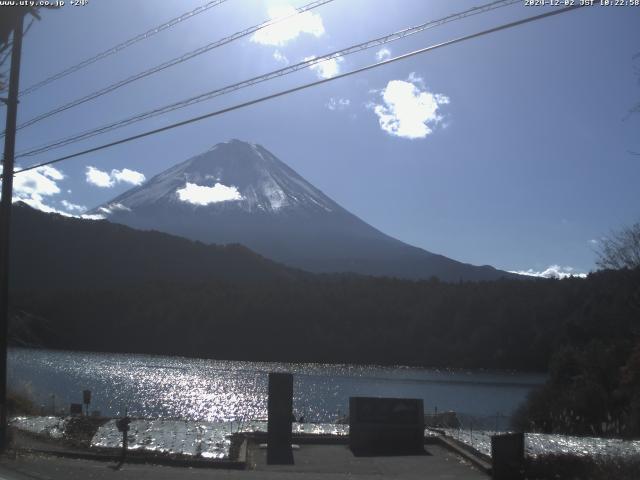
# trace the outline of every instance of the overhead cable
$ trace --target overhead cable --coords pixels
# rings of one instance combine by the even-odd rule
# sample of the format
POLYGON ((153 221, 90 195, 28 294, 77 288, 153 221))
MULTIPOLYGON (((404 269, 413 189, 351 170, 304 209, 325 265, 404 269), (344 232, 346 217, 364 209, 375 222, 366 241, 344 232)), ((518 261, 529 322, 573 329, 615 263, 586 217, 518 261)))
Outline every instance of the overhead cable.
POLYGON ((219 88, 132 116, 57 140, 17 153, 16 158, 32 156, 45 152, 52 149, 58 148, 135 123, 182 108, 186 107, 276 78, 293 73, 320 63, 336 59, 371 48, 378 47, 444 24, 464 18, 507 6, 520 2, 520 0, 498 0, 435 20, 430 21, 336 51, 317 57, 313 57, 298 63, 258 76, 219 88))
POLYGON ((215 0, 209 2, 194 9, 146 31, 97 54, 53 75, 52 75, 21 91, 18 96, 27 95, 35 91, 44 86, 69 75, 111 55, 115 54, 132 45, 148 38, 162 31, 172 27, 187 19, 191 18, 223 3, 228 0, 215 0))
POLYGON ((386 60, 337 75, 333 77, 319 80, 228 107, 162 127, 131 136, 44 162, 25 167, 15 172, 17 174, 60 162, 146 137, 203 120, 209 118, 227 113, 313 87, 357 74, 403 60, 441 48, 466 41, 500 31, 512 28, 546 18, 582 8, 586 5, 576 5, 553 10, 548 12, 505 24, 475 33, 426 47, 386 60))
POLYGON ((263 22, 223 38, 165 62, 109 85, 101 89, 79 98, 41 114, 22 123, 17 126, 18 131, 52 116, 80 105, 114 91, 124 86, 179 64, 210 51, 283 21, 294 16, 318 7, 335 0, 316 0, 298 9, 294 13, 275 19, 263 22))

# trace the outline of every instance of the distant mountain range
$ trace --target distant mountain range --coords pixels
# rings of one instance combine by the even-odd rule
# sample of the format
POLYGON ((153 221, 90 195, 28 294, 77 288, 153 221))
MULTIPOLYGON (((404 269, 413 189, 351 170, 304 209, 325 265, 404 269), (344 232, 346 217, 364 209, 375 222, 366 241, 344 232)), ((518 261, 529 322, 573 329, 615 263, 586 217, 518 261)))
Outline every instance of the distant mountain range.
POLYGON ((210 244, 241 244, 272 260, 313 272, 351 272, 370 275, 417 279, 435 277, 447 281, 470 280, 492 280, 515 275, 491 267, 466 264, 408 245, 381 232, 349 212, 312 185, 262 146, 235 140, 231 140, 172 167, 88 213, 103 215, 108 221, 143 230, 155 230, 169 233, 210 244))

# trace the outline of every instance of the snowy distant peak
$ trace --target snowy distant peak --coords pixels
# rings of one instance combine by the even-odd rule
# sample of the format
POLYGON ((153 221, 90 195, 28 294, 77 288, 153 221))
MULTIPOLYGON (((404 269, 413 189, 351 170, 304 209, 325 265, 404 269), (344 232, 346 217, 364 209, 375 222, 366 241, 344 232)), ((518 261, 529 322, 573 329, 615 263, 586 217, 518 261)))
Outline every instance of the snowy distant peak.
POLYGON ((248 212, 278 213, 282 211, 298 210, 331 212, 341 210, 339 206, 266 149, 260 145, 233 139, 227 142, 217 144, 203 153, 195 156, 157 175, 143 185, 132 189, 97 210, 108 216, 116 212, 112 205, 123 206, 118 211, 131 210, 156 204, 189 206, 194 208, 223 209, 235 208, 248 212))
POLYGON ((302 207, 320 209, 329 212, 335 208, 332 201, 311 185, 262 146, 234 139, 224 143, 217 144, 208 151, 189 160, 184 173, 184 180, 204 188, 218 185, 222 188, 235 189, 239 195, 233 199, 237 201, 239 208, 248 211, 277 212, 284 209, 302 207))

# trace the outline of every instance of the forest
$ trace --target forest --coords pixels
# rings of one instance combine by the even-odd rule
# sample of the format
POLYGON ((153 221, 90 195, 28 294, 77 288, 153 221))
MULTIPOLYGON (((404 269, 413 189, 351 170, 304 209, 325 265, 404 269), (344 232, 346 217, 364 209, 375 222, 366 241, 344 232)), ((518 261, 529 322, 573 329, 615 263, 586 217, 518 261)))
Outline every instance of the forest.
POLYGON ((140 232, 102 222, 90 223, 48 215, 43 227, 38 227, 39 213, 28 223, 32 244, 38 241, 37 228, 46 228, 48 244, 58 248, 57 255, 44 251, 52 261, 41 263, 37 253, 13 258, 18 265, 30 265, 30 274, 20 277, 12 294, 12 344, 60 349, 144 353, 244 360, 421 365, 435 367, 549 372, 549 382, 529 399, 515 418, 519 429, 589 434, 640 435, 640 268, 605 269, 589 274, 587 278, 545 279, 505 279, 487 282, 442 282, 436 279, 415 281, 344 274, 313 275, 279 266, 241 247, 211 247, 155 232, 140 232))
POLYGON ((594 341, 618 346, 626 353, 632 346, 631 330, 638 320, 628 299, 640 285, 640 272, 609 271, 592 274, 586 279, 445 283, 434 280, 416 282, 345 275, 329 275, 291 280, 279 279, 246 284, 223 281, 193 282, 150 281, 142 284, 100 289, 65 288, 14 292, 13 301, 14 318, 30 323, 33 341, 52 348, 169 354, 230 359, 372 363, 546 371, 552 354, 567 345, 582 346, 594 341))

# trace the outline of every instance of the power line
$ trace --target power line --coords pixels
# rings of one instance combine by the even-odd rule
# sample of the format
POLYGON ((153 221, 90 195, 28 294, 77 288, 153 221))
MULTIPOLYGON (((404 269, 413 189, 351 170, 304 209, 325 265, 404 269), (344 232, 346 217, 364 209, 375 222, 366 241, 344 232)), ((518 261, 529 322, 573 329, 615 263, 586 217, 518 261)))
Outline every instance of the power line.
POLYGON ((352 53, 384 44, 454 20, 481 13, 516 3, 520 0, 498 0, 482 6, 473 8, 460 13, 453 14, 438 20, 429 22, 413 27, 335 52, 312 59, 287 67, 241 82, 208 92, 156 109, 110 124, 50 143, 27 152, 19 153, 18 157, 25 156, 32 156, 52 146, 63 146, 81 139, 87 138, 155 116, 218 96, 268 80, 294 72, 336 57, 345 56, 352 53))
POLYGON ((431 21, 390 34, 317 57, 246 80, 207 92, 114 122, 45 144, 26 151, 19 152, 16 158, 36 155, 53 149, 58 148, 120 128, 163 114, 220 96, 304 69, 322 62, 341 57, 392 42, 453 21, 511 5, 515 3, 520 3, 520 0, 499 0, 444 17, 440 19, 431 21))
POLYGON ((146 39, 162 31, 172 27, 185 20, 193 17, 227 1, 228 0, 215 0, 207 3, 144 32, 116 45, 64 70, 45 79, 21 91, 20 96, 27 95, 46 85, 62 78, 102 59, 119 52, 124 49, 138 42, 146 39))
POLYGON ((413 51, 396 57, 328 78, 315 81, 239 104, 165 126, 88 149, 27 167, 15 172, 16 174, 53 164, 122 144, 203 120, 209 118, 220 115, 313 87, 347 77, 385 65, 399 61, 444 47, 532 22, 581 8, 586 5, 577 5, 559 9, 505 24, 475 33, 413 51))
POLYGON ((311 10, 334 0, 317 0, 297 9, 296 12, 280 18, 269 20, 240 31, 182 55, 126 78, 101 89, 67 103, 35 117, 18 125, 17 130, 25 128, 47 118, 82 104, 116 90, 124 86, 179 64, 239 39, 245 37, 265 28, 281 22, 298 14, 311 10))

